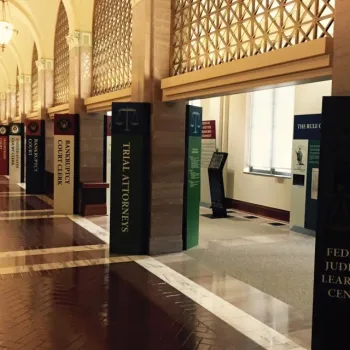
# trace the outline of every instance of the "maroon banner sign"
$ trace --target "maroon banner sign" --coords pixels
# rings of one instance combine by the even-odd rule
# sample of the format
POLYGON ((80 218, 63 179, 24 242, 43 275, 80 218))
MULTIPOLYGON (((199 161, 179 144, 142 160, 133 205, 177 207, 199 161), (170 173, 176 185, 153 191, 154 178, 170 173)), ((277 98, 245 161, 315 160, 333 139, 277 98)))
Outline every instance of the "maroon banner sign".
POLYGON ((0 126, 0 175, 8 175, 9 173, 9 156, 8 158, 9 153, 8 140, 9 140, 8 133, 8 127, 6 126, 0 126))

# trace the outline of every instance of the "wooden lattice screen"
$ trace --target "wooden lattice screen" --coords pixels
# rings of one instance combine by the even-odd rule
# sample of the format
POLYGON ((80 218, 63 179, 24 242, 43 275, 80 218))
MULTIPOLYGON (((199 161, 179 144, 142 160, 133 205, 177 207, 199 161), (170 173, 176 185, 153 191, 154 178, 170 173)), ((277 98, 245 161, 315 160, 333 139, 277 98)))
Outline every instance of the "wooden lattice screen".
POLYGON ((36 62, 38 61, 38 53, 37 48, 35 43, 34 42, 32 57, 32 66, 31 87, 31 93, 32 111, 34 112, 38 110, 38 70, 36 62))
POLYGON ((69 26, 67 14, 64 5, 61 0, 59 7, 55 33, 54 58, 54 104, 55 106, 63 104, 68 103, 69 93, 69 47, 66 39, 69 34, 69 26))
POLYGON ((267 52, 327 36, 333 36, 335 0, 173 0, 172 75, 177 75, 267 52))
POLYGON ((132 21, 131 0, 95 0, 93 31, 93 40, 94 44, 93 48, 92 71, 93 80, 92 83, 92 95, 95 96, 129 87, 131 84, 131 57, 132 35, 132 21))
POLYGON ((16 74, 16 117, 20 117, 20 92, 19 75, 19 69, 17 65, 16 74))

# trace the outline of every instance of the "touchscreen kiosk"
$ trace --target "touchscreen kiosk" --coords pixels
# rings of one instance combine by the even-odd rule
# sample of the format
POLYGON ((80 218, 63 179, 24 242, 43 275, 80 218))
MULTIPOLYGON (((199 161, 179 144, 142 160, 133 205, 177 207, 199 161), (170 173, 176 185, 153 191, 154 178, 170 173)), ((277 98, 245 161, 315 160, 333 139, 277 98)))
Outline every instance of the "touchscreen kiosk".
POLYGON ((225 194, 223 178, 223 169, 227 159, 228 154, 223 152, 214 152, 208 168, 209 181, 211 198, 211 206, 213 213, 213 217, 221 218, 222 217, 226 217, 227 213, 225 199, 225 194))

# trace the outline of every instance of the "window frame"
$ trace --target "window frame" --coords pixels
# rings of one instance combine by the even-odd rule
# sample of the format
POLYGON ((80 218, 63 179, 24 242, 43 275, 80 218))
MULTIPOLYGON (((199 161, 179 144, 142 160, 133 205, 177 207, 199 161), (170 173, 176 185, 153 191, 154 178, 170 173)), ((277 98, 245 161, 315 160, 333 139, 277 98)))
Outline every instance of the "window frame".
MULTIPOLYGON (((270 161, 270 170, 266 170, 252 167, 250 163, 251 158, 252 130, 252 121, 253 101, 252 94, 255 92, 249 92, 247 97, 246 106, 246 115, 248 119, 248 123, 246 123, 246 132, 247 140, 245 149, 246 151, 244 173, 255 175, 268 176, 272 177, 285 178, 292 178, 292 168, 290 172, 282 172, 275 169, 272 165, 274 147, 271 148, 270 161)), ((271 126, 273 132, 275 113, 273 113, 271 126)), ((273 101, 275 101, 275 92, 276 88, 272 88, 273 92, 273 101)), ((274 133, 272 132, 272 136, 271 141, 273 144, 273 137, 274 133)))

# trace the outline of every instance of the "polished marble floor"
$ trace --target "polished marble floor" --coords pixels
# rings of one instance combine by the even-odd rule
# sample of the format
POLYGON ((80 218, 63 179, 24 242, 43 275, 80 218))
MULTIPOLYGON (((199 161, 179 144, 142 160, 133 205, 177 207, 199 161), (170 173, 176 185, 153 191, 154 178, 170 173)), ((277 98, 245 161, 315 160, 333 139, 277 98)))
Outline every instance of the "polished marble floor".
MULTIPOLYGON (((159 350, 171 349, 294 350, 310 350, 310 330, 311 322, 306 310, 296 308, 253 285, 233 276, 234 271, 213 264, 211 250, 221 244, 230 248, 246 246, 269 245, 280 240, 288 241, 290 235, 287 226, 273 227, 265 219, 257 218, 254 227, 244 213, 234 213, 234 217, 215 225, 205 215, 201 219, 201 241, 199 247, 188 252, 157 257, 133 256, 110 256, 108 250, 109 226, 107 217, 82 218, 75 216, 53 215, 52 201, 44 196, 27 196, 21 185, 9 185, 6 178, 0 176, 0 349, 112 349, 159 350)), ((204 215, 209 213, 203 208, 204 215)))

